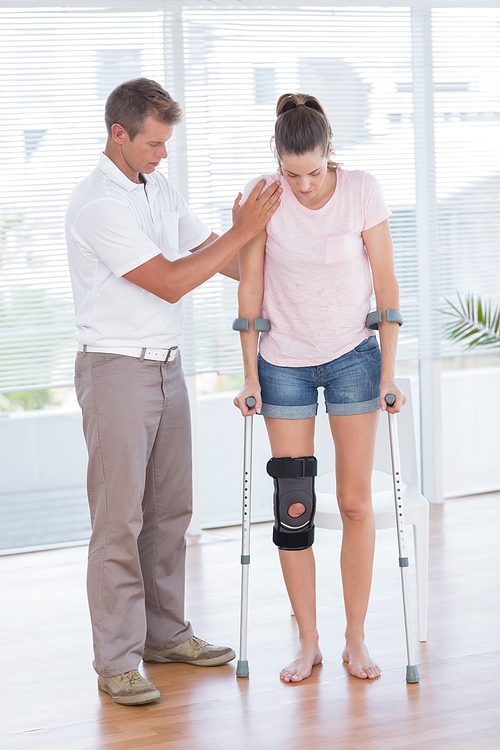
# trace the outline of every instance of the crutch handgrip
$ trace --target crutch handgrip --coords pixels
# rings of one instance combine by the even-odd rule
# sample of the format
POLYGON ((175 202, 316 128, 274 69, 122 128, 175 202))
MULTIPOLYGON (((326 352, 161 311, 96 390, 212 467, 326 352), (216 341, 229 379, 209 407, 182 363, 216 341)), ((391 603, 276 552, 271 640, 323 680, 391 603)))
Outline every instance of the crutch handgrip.
POLYGON ((246 398, 245 402, 248 408, 253 408, 256 404, 256 399, 252 396, 250 396, 246 398))

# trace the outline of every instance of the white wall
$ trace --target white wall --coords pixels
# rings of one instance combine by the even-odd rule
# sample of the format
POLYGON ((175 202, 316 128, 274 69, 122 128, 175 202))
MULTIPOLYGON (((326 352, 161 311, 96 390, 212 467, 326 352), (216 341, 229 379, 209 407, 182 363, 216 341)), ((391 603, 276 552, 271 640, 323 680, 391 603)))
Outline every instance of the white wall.
POLYGON ((83 437, 81 416, 79 412, 55 410, 43 410, 8 414, 0 418, 0 499, 7 494, 80 487, 86 484, 86 450, 83 437))
MULTIPOLYGON (((69 514, 71 502, 83 503, 86 471, 86 453, 79 411, 44 410, 17 414, 1 415, 0 420, 0 509, 3 518, 8 509, 10 514, 26 512, 26 498, 37 501, 41 516, 51 497, 56 499, 54 507, 67 509, 69 514), (64 506, 65 491, 69 500, 64 506)), ((500 490, 500 368, 491 367, 444 372, 442 376, 442 397, 444 458, 443 465, 445 496, 449 497, 500 490)), ((239 523, 241 519, 243 445, 243 419, 232 403, 233 392, 199 397, 197 401, 198 483, 201 506, 201 526, 206 527, 239 523)), ((252 519, 256 521, 270 519, 272 506, 272 481, 265 472, 265 464, 271 455, 262 417, 254 417, 254 446, 252 508, 252 519)), ((317 449, 318 460, 327 462, 329 448, 324 445, 317 449)), ((21 516, 18 521, 21 526, 24 522, 21 516)))
POLYGON ((494 491, 500 488, 500 368, 491 367, 445 372, 442 376, 443 449, 443 478, 445 498, 494 491))

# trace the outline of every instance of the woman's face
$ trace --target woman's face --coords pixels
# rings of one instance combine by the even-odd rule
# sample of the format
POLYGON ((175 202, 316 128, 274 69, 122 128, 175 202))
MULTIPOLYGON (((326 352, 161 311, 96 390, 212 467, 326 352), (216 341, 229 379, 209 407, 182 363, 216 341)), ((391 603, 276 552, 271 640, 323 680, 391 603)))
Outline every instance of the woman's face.
POLYGON ((328 175, 327 164, 329 154, 325 155, 322 149, 317 150, 303 154, 299 156, 291 154, 283 153, 281 160, 281 166, 283 175, 300 202, 305 203, 313 202, 323 194, 325 186, 325 181, 328 175))

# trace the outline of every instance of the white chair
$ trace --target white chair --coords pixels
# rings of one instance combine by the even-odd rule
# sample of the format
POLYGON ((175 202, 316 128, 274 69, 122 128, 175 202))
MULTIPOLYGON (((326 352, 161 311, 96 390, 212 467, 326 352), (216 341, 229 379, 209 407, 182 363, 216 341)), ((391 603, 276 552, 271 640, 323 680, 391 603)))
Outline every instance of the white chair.
MULTIPOLYGON (((418 611, 419 641, 427 641, 428 583, 429 509, 429 502, 419 491, 418 471, 410 378, 397 378, 398 386, 408 395, 408 401, 398 415, 398 426, 405 523, 413 525, 418 611)), ((319 474, 316 481, 317 506, 315 524, 320 528, 342 530, 342 522, 335 495, 335 474, 333 470, 332 443, 328 420, 318 416, 316 423, 315 454, 318 458, 318 470, 324 469, 324 473, 319 474)), ((373 503, 376 529, 396 528, 395 507, 392 480, 391 458, 387 415, 383 413, 380 417, 377 435, 372 483, 373 503)), ((396 545, 395 560, 396 565, 397 551, 396 545)))

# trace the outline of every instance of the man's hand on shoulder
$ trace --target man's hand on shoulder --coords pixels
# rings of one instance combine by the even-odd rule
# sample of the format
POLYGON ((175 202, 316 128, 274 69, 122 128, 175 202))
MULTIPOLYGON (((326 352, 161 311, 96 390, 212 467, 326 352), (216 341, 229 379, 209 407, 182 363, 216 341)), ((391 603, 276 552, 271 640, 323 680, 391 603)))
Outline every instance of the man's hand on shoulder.
POLYGON ((242 194, 239 194, 233 206, 233 229, 246 237, 246 241, 251 239, 263 230, 272 216, 280 205, 282 189, 278 181, 272 183, 264 192, 265 180, 261 179, 253 188, 244 204, 240 207, 239 202, 242 194))
POLYGON ((262 231, 280 204, 281 188, 277 180, 261 193, 266 181, 261 179, 251 192, 245 203, 235 211, 234 224, 224 235, 212 241, 213 234, 189 256, 182 256, 173 261, 168 260, 160 253, 152 259, 123 275, 124 279, 171 303, 175 303, 188 292, 195 288, 221 270, 234 278, 239 278, 235 258, 237 252, 248 242, 262 231))

